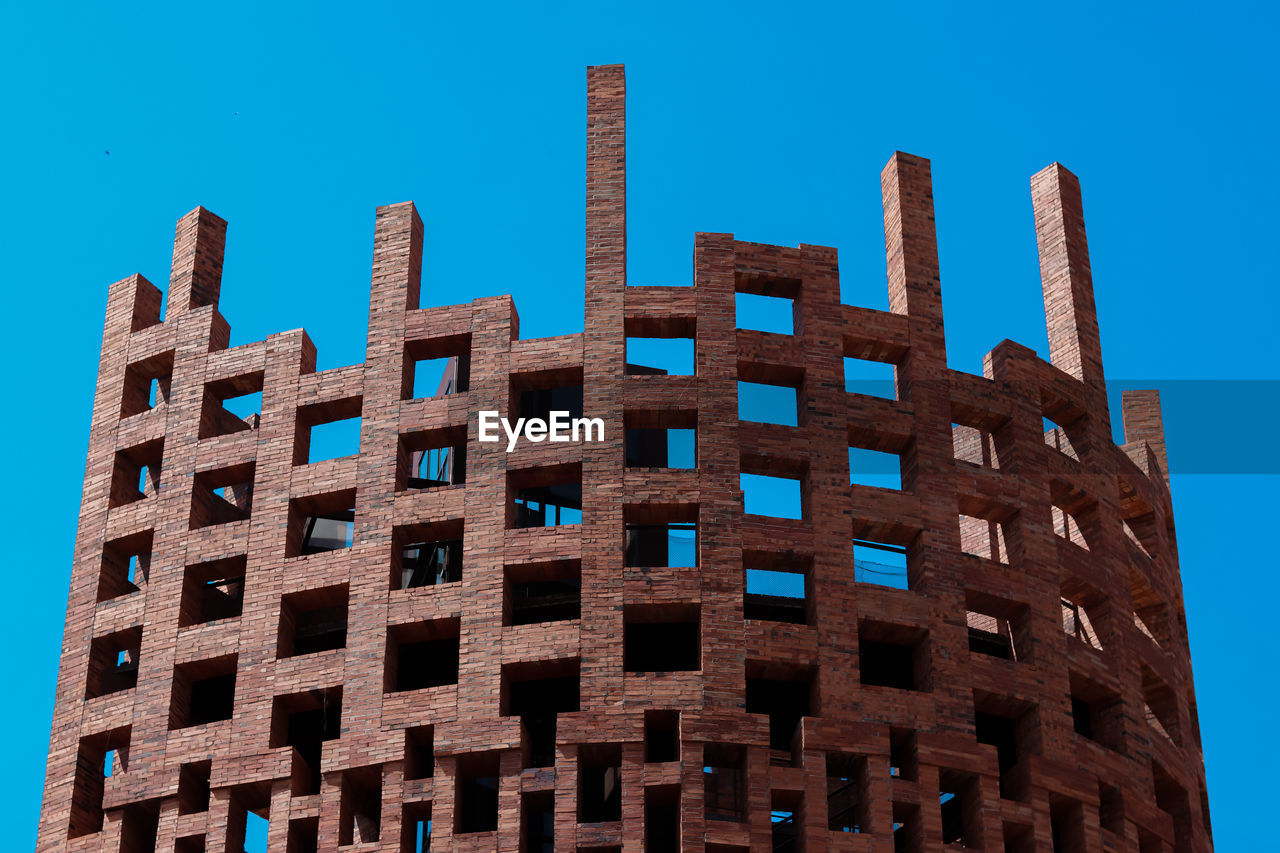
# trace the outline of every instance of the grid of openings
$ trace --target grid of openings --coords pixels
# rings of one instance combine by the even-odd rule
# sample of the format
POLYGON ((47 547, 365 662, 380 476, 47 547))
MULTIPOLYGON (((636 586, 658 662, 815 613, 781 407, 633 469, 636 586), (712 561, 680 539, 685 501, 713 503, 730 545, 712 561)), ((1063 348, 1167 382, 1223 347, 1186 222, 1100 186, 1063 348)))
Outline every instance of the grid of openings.
MULTIPOLYGON (((238 850, 265 836, 289 850, 478 848, 744 851, 769 842, 770 849, 1087 849, 1083 826, 1142 840, 1142 850, 1206 850, 1207 819, 1187 656, 1163 484, 1096 433, 1083 387, 1038 361, 998 366, 995 380, 954 374, 937 383, 940 317, 910 299, 890 313, 840 305, 833 252, 722 241, 698 250, 694 288, 619 287, 605 314, 593 294, 588 334, 520 341, 509 299, 419 310, 412 207, 380 209, 369 362, 317 373, 311 342, 298 333, 231 349, 220 317, 195 348, 159 317, 159 292, 137 283, 122 332, 113 431, 90 451, 98 508, 69 617, 85 630, 73 691, 89 710, 55 729, 70 732, 56 831, 62 840, 118 831, 121 849, 238 850), (481 443, 469 425, 481 407, 519 418, 612 416, 601 443, 481 443), (1118 773, 1084 801, 1064 796, 1037 768, 1079 761, 1076 750, 1097 750, 1118 773), (999 370, 1033 377, 1032 417, 999 370), (1120 500, 1100 493, 1083 465, 1114 474, 1120 500), (146 600, 156 589, 172 590, 174 607, 146 600)), ((183 295, 170 317, 213 305, 196 268, 183 295)), ((201 212, 186 233, 192 255, 222 238, 201 212)), ((893 204, 928 198, 920 183, 893 204)))

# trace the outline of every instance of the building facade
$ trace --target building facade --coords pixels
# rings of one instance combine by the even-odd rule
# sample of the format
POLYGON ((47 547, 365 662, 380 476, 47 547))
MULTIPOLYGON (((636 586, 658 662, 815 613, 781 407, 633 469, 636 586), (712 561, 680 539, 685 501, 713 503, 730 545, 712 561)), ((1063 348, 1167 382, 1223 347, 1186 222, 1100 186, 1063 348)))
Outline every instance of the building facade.
POLYGON ((523 341, 510 297, 419 309, 423 225, 409 202, 377 210, 366 362, 317 373, 314 347, 303 330, 232 348, 218 301, 226 222, 200 208, 179 220, 163 321, 161 291, 138 275, 110 286, 39 837, 39 851, 238 851, 264 820, 270 850, 451 851, 1022 851, 1175 853, 1213 849, 1158 399, 1153 391, 1123 396, 1124 445, 1113 443, 1078 180, 1057 163, 1031 179, 1051 358, 1006 340, 988 355, 982 377, 947 368, 929 161, 898 152, 881 173, 890 311, 841 305, 835 249, 757 245, 710 232, 695 236, 693 287, 626 285, 624 77, 620 66, 589 69, 585 332, 523 341), (530 417, 561 410, 603 419, 603 441, 479 442, 479 411, 530 417), (735 294, 771 296, 790 314, 792 334, 736 328, 735 294), (311 462, 313 431, 359 417, 359 453, 311 462), (745 513, 758 476, 795 491, 798 519, 745 513), (646 338, 668 339, 692 354, 683 370, 631 362, 646 338), (892 382, 846 385, 862 365, 890 370, 892 382), (863 459, 889 460, 890 484, 860 476, 863 459), (778 400, 761 419, 742 416, 747 394, 778 400))

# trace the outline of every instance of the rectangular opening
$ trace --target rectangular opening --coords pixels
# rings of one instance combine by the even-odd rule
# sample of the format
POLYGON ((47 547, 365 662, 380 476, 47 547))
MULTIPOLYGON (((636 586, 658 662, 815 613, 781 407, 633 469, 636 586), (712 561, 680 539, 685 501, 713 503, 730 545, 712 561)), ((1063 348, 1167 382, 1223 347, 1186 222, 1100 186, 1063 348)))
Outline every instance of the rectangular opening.
POLYGON ((646 851, 678 851, 680 847, 679 833, 680 823, 679 807, 680 789, 678 785, 664 785, 660 786, 646 786, 644 790, 644 809, 645 831, 644 842, 646 851))
POLYGON ((459 620, 454 618, 391 627, 388 636, 388 650, 386 667, 385 692, 396 692, 429 688, 457 684, 459 664, 459 620))
POLYGON ((554 794, 551 790, 523 794, 521 798, 523 846, 522 853, 554 853, 554 794))
POLYGON ((744 497, 744 512, 749 514, 792 519, 804 519, 802 481, 798 478, 762 475, 744 472, 740 474, 740 484, 744 497))
POLYGON ((1029 645, 1028 607, 972 590, 966 592, 966 619, 968 631, 970 652, 1008 660, 1024 660, 1029 645))
POLYGON ((626 359, 625 370, 627 375, 695 375, 695 352, 694 339, 687 337, 673 337, 667 338, 627 336, 626 341, 626 359))
POLYGON ((1192 846, 1191 807, 1188 793, 1159 762, 1153 760, 1151 764, 1157 807, 1171 818, 1174 838, 1174 853, 1190 853, 1192 846))
POLYGON ((552 412, 565 412, 570 419, 583 417, 583 397, 582 374, 580 369, 571 369, 528 374, 516 374, 511 377, 511 395, 517 417, 536 418, 550 422, 552 412))
POLYGON ((540 486, 532 486, 513 490, 512 504, 513 528, 549 527, 582 524, 582 487, 579 479, 577 482, 563 482, 540 486))
POLYGON ((256 372, 205 384, 198 438, 204 439, 258 428, 262 408, 263 372, 256 372))
POLYGON ((267 843, 269 835, 269 809, 270 805, 269 790, 260 785, 245 785, 232 789, 226 819, 226 850, 243 850, 247 853, 267 853, 267 843))
POLYGON ((624 564, 628 567, 694 567, 698 566, 697 506, 638 505, 625 508, 624 543, 624 564))
POLYGON ((635 605, 624 608, 624 670, 629 673, 687 671, 697 671, 700 665, 699 611, 696 605, 665 605, 661 606, 635 605))
POLYGON ((109 501, 109 507, 114 508, 138 501, 159 492, 164 441, 161 437, 115 453, 109 501))
POLYGON ((1030 779, 1024 758, 1032 753, 1034 745, 1039 736, 1036 707, 1011 698, 975 693, 975 736, 978 743, 995 747, 999 772, 999 791, 1002 799, 1026 801, 1030 795, 1030 779))
POLYGON ((796 847, 798 831, 797 820, 803 795, 794 791, 772 790, 770 794, 770 815, 771 847, 772 851, 793 851, 796 847))
POLYGON ((277 658, 283 658, 345 648, 347 637, 348 605, 348 585, 340 585, 286 595, 281 599, 281 616, 277 645, 277 658))
POLYGON ((645 735, 645 762, 650 763, 665 763, 679 760, 680 741, 679 732, 680 711, 675 710, 647 710, 644 717, 645 735))
POLYGON ((466 438, 465 427, 409 433, 400 437, 397 485, 399 489, 431 489, 466 483, 466 438))
POLYGON ((310 429, 307 460, 308 464, 320 461, 358 455, 359 451, 362 419, 357 416, 313 425, 310 429))
POLYGON ((981 847, 980 815, 982 806, 977 779, 973 775, 942 767, 939 771, 939 803, 941 814, 943 844, 954 844, 966 848, 981 847))
POLYGON ((125 418, 140 414, 168 401, 170 394, 174 352, 171 350, 148 359, 130 364, 126 367, 120 417, 125 418))
POLYGON ((307 818, 296 818, 289 821, 285 848, 288 853, 318 853, 319 847, 319 816, 307 818))
POLYGON ((855 833, 869 833, 869 782, 866 757, 845 753, 827 753, 826 760, 828 831, 855 833))
POLYGON ((802 564, 778 563, 774 568, 752 568, 749 564, 745 571, 744 618, 792 624, 808 624, 810 611, 808 567, 802 564))
POLYGON ((745 819, 744 761, 745 757, 742 747, 736 745, 708 743, 704 745, 703 774, 706 819, 740 822, 745 819))
POLYGON ((621 747, 613 744, 589 744, 579 747, 578 789, 579 799, 579 823, 613 822, 621 820, 621 747))
POLYGON ((896 490, 902 490, 902 458, 900 454, 853 447, 848 448, 848 459, 850 471, 850 484, 896 490))
POLYGON ((392 589, 407 589, 434 586, 461 581, 463 572, 464 524, 462 520, 453 520, 425 525, 413 525, 395 528, 393 539, 397 561, 393 564, 392 589))
POLYGON ((1112 786, 1100 781, 1099 786, 1099 820, 1101 827, 1106 831, 1121 836, 1124 831, 1125 814, 1121 787, 1112 786))
POLYGON ((210 781, 211 761, 201 761, 182 765, 180 769, 177 795, 179 814, 188 814, 208 811, 211 793, 210 781))
POLYGON ((251 516, 255 467, 255 462, 250 462, 219 469, 195 473, 192 482, 192 504, 189 527, 193 530, 209 526, 247 520, 251 516))
POLYGON ((287 746, 294 748, 298 759, 292 780, 293 795, 304 796, 319 793, 321 785, 321 768, 323 744, 341 736, 342 687, 328 687, 296 694, 273 697, 270 742, 272 748, 287 746))
POLYGON ((238 618, 242 611, 247 556, 242 555, 233 557, 191 565, 185 568, 179 618, 179 627, 187 627, 223 619, 238 618))
POLYGON ((629 468, 688 469, 696 468, 696 428, 627 427, 625 435, 625 465, 629 468))
POLYGON ((767 715, 769 722, 769 745, 771 750, 784 753, 788 763, 795 753, 794 746, 802 718, 813 714, 812 702, 813 676, 808 672, 783 672, 780 667, 769 667, 763 664, 749 661, 747 667, 745 706, 747 713, 767 715))
POLYGON ((152 530, 108 541, 104 546, 96 600, 100 602, 137 592, 146 582, 149 571, 153 536, 152 530))
POLYGON ((484 753, 458 756, 456 803, 455 810, 456 820, 455 833, 467 833, 496 831, 498 824, 499 757, 497 753, 484 753))
POLYGON ((83 737, 79 741, 70 807, 68 838, 75 839, 98 832, 103 828, 105 780, 117 770, 123 770, 127 767, 130 729, 126 727, 83 737))
POLYGON ((961 543, 961 550, 966 554, 1008 565, 1010 560, 1005 524, 1001 521, 958 514, 961 543))
POLYGON ((578 660, 568 661, 551 661, 509 666, 503 669, 503 696, 505 700, 505 716, 520 716, 525 739, 524 766, 534 768, 551 767, 555 766, 557 719, 558 714, 577 712, 580 708, 579 685, 580 681, 578 660))
POLYGON ((1079 426, 1079 421, 1068 423, 1065 428, 1057 421, 1045 415, 1042 420, 1042 426, 1044 433, 1044 439, 1047 446, 1075 460, 1079 461, 1079 450, 1083 443, 1083 436, 1079 426))
POLYGON ((927 632, 922 629, 862 619, 859 624, 860 683, 904 690, 930 691, 928 637, 927 632))
POLYGON ((354 542, 355 498, 355 489, 347 490, 291 500, 289 523, 289 549, 286 556, 305 556, 350 548, 354 542))
POLYGON ((304 465, 323 460, 357 455, 359 451, 361 424, 362 399, 359 395, 321 403, 299 406, 296 413, 293 465, 304 465))
POLYGON ((1087 849, 1082 806, 1078 801, 1052 794, 1050 794, 1050 832, 1053 853, 1083 853, 1087 849))
POLYGON ((845 385, 846 392, 892 400, 897 400, 895 364, 845 356, 843 360, 845 385))
POLYGON ((793 299, 780 296, 763 295, 754 293, 736 292, 735 297, 735 320, 737 329, 752 330, 787 335, 795 335, 797 305, 793 299))
POLYGON ((434 726, 424 725, 405 729, 405 779, 410 780, 431 778, 434 774, 435 765, 434 754, 434 726))
POLYGON ((123 853, 155 853, 160 809, 160 799, 129 803, 121 811, 119 850, 123 853))
POLYGON ((382 787, 382 774, 380 765, 343 770, 339 810, 339 845, 360 844, 370 844, 379 841, 381 825, 382 787))
POLYGON ((798 389, 793 385, 770 384, 756 382, 738 381, 738 418, 743 421, 775 424, 787 426, 798 426, 798 389))
POLYGON ((1118 694, 1072 671, 1070 677, 1070 696, 1074 730, 1076 734, 1094 741, 1111 749, 1119 750, 1122 742, 1123 724, 1123 704, 1118 694))
POLYGON ((505 567, 506 589, 505 624, 513 626, 571 620, 581 618, 581 564, 577 559, 544 563, 510 565, 505 567))
POLYGON ((854 582, 869 583, 904 590, 909 589, 911 584, 908 568, 908 551, 906 547, 887 542, 858 539, 853 539, 854 582))
POLYGON ((179 665, 174 669, 169 725, 171 730, 217 722, 231 719, 234 707, 237 656, 233 654, 179 665))
POLYGON ((1134 612, 1134 624, 1141 632, 1158 645, 1166 645, 1171 641, 1171 637, 1167 606, 1142 574, 1130 568, 1130 589, 1134 612))
POLYGON ((1146 666, 1142 664, 1142 683, 1145 706, 1144 715, 1149 725, 1157 732, 1176 745, 1181 746, 1182 739, 1180 730, 1176 694, 1156 673, 1146 666))
POLYGON ((1106 626, 1098 621, 1106 618, 1106 599, 1102 594, 1081 582, 1071 582, 1063 586, 1060 600, 1063 632, 1089 647, 1099 651, 1103 650, 1102 636, 1099 629, 1106 626))
POLYGON ((1000 469, 998 446, 995 432, 976 426, 953 422, 952 430, 953 455, 956 460, 983 467, 994 469, 1000 469))
POLYGON ((402 813, 401 848, 402 853, 429 853, 431 844, 431 802, 410 802, 404 804, 402 813))
POLYGON ((405 399, 436 398, 463 393, 469 391, 470 367, 470 355, 457 355, 453 356, 417 359, 411 363, 411 391, 405 399))
POLYGON ((138 675, 139 656, 142 633, 141 625, 92 639, 90 648, 87 683, 85 696, 87 700, 136 687, 138 675))
POLYGON ((918 755, 915 730, 909 729, 890 727, 890 777, 913 781, 918 779, 918 755))

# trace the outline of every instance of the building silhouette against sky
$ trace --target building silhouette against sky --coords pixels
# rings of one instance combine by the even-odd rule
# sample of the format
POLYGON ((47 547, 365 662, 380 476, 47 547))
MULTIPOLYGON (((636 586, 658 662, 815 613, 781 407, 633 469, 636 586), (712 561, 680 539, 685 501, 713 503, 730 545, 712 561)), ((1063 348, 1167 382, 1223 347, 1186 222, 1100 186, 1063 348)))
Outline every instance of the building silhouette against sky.
POLYGON ((1057 163, 1031 178, 1051 359, 1005 340, 976 377, 947 368, 928 160, 895 153, 882 173, 890 312, 841 305, 835 249, 748 244, 723 233, 695 236, 693 287, 626 286, 624 78, 620 65, 588 70, 585 332, 523 341, 510 297, 419 310, 423 227, 411 203, 377 209, 366 362, 317 373, 315 348, 300 329, 234 348, 217 307, 226 223, 200 207, 178 222, 168 300, 140 275, 110 286, 39 839, 39 851, 237 851, 264 818, 271 850, 454 851, 1010 851, 1188 853, 1213 849, 1158 401, 1154 391, 1124 394, 1124 445, 1113 443, 1078 180, 1057 163), (475 432, 479 410, 532 418, 558 411, 604 419, 603 441, 480 443, 475 432), (317 461, 312 450, 329 426, 358 422, 358 453, 317 461), (739 300, 775 305, 782 332, 737 328, 739 300))

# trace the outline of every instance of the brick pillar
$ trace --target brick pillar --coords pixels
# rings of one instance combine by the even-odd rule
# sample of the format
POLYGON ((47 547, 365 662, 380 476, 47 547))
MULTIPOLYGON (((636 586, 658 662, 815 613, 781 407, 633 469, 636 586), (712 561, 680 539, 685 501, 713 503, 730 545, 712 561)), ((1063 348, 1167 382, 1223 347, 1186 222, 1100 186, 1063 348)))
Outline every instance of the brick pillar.
POLYGON ((202 207, 198 207, 179 220, 176 229, 166 314, 167 318, 200 307, 218 304, 227 222, 202 207))

